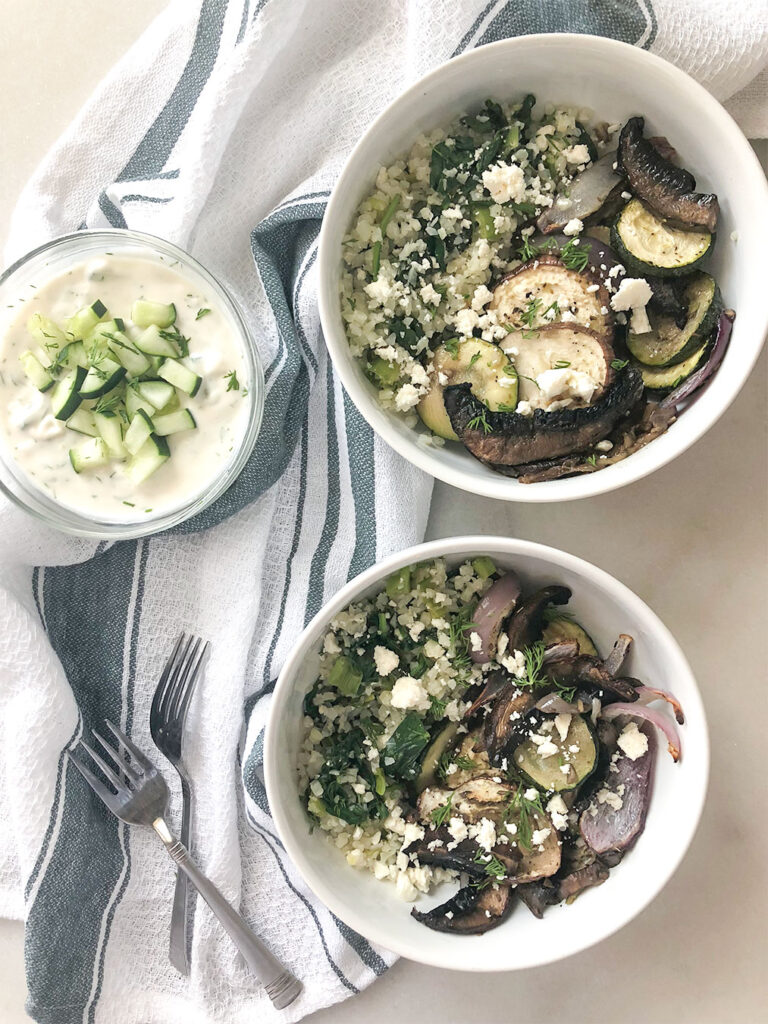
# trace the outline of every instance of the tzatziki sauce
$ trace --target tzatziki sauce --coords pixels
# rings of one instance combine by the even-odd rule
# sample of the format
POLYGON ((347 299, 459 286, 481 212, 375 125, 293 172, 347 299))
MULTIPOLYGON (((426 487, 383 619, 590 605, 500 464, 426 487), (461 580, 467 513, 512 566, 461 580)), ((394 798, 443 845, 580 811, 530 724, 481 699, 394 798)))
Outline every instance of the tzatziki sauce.
MULTIPOLYGON (((211 486, 235 459, 248 426, 251 403, 247 397, 253 384, 241 336, 231 315, 203 279, 188 277, 169 260, 152 253, 147 258, 106 253, 79 263, 49 279, 37 281, 0 314, 0 447, 4 461, 15 465, 32 485, 58 504, 92 519, 117 523, 135 523, 183 508, 211 486), (179 361, 203 379, 195 395, 182 395, 182 406, 191 412, 197 427, 167 436, 170 456, 151 476, 136 485, 126 472, 127 461, 116 460, 83 472, 74 471, 69 451, 86 439, 52 414, 50 392, 41 392, 25 374, 19 356, 37 347, 27 328, 31 315, 37 313, 60 325, 80 309, 99 300, 108 308, 108 317, 124 319, 128 338, 140 333, 129 318, 136 299, 176 305, 176 327, 188 341, 188 354, 179 361)), ((85 401, 81 407, 91 411, 97 403, 85 401)))

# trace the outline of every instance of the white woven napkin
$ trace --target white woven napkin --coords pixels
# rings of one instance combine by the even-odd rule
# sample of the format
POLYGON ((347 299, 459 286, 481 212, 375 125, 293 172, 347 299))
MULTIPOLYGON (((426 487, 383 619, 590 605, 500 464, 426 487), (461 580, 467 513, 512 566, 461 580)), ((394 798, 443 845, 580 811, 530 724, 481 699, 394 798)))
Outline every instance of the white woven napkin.
POLYGON ((152 690, 173 637, 184 627, 214 640, 213 653, 194 710, 190 760, 199 803, 193 846, 202 865, 306 984, 305 995, 281 1017, 290 1021, 353 994, 385 970, 393 957, 358 938, 313 899, 280 849, 263 796, 259 765, 267 695, 293 639, 310 616, 344 581, 374 560, 423 537, 431 484, 371 435, 329 369, 312 297, 318 223, 341 162, 367 123, 406 85, 451 55, 506 35, 540 31, 592 31, 645 46, 679 64, 725 100, 750 135, 768 135, 765 98, 768 16, 763 0, 613 0, 602 2, 380 0, 375 5, 352 0, 175 0, 119 63, 42 165, 23 194, 13 220, 7 261, 53 236, 82 226, 130 225, 184 245, 234 286, 259 330, 262 359, 270 371, 264 432, 243 480, 201 525, 209 529, 108 546, 63 537, 0 502, 0 914, 26 918, 30 1013, 42 1022, 103 1021, 113 1024, 237 1024, 276 1015, 205 907, 197 904, 192 978, 182 980, 166 961, 173 872, 154 836, 119 826, 89 796, 62 754, 86 727, 109 714, 150 751, 147 719, 152 690), (242 742, 244 720, 255 705, 247 740, 242 742))

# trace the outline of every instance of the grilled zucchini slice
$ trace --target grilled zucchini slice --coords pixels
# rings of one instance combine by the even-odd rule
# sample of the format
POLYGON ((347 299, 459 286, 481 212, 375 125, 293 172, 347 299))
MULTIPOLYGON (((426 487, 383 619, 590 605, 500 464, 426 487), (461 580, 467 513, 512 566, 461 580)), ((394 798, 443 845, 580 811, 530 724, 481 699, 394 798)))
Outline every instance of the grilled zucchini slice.
POLYGON ((569 619, 562 618, 554 620, 547 624, 542 633, 542 638, 547 645, 562 642, 577 641, 580 654, 599 657, 599 653, 594 642, 585 629, 576 622, 569 619))
POLYGON ((628 270, 640 276, 651 275, 662 277, 676 276, 689 273, 711 252, 715 236, 707 232, 682 230, 669 225, 649 211, 639 200, 633 199, 622 210, 612 228, 612 244, 628 270))
POLYGON ((633 359, 632 363, 640 370, 644 386, 656 392, 665 393, 674 389, 703 364, 709 354, 710 344, 707 340, 702 346, 686 359, 679 363, 664 367, 649 367, 642 364, 633 359))
POLYGON ((706 342, 714 330, 723 305, 718 286, 711 276, 702 272, 695 272, 686 284, 683 297, 688 310, 685 325, 680 329, 672 316, 649 313, 652 330, 643 334, 628 332, 627 345, 633 356, 645 366, 664 367, 677 364, 688 358, 706 342))
POLYGON ((557 752, 543 756, 538 749, 547 749, 544 744, 537 744, 530 738, 518 747, 513 754, 515 767, 519 773, 543 791, 556 792, 571 790, 585 781, 596 768, 598 756, 598 746, 594 733, 586 719, 578 715, 572 715, 565 737, 561 738, 556 728, 546 738, 558 748, 557 752))
POLYGON ((449 385, 469 383, 473 394, 491 411, 512 411, 517 405, 518 383, 515 367, 497 345, 478 339, 471 339, 443 346, 436 350, 433 358, 434 366, 430 390, 417 407, 421 419, 432 432, 448 440, 459 440, 450 423, 443 401, 443 389, 449 385), (442 374, 444 382, 439 382, 442 374))

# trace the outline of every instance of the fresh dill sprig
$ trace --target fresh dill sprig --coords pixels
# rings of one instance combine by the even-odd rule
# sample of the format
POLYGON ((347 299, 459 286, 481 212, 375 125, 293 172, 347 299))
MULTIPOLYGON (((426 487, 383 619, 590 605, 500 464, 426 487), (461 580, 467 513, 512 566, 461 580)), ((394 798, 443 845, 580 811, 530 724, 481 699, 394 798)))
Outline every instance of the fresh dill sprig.
POLYGON ((488 422, 486 416, 486 412, 483 411, 475 416, 466 424, 469 429, 482 429, 485 434, 490 433, 493 429, 488 422))
POLYGON ((452 759, 460 771, 472 771, 478 767, 477 762, 470 758, 464 755, 458 755, 452 759))
POLYGON ((613 359, 610 365, 613 369, 619 371, 625 368, 629 365, 629 360, 623 359, 613 359))
POLYGON ((574 621, 574 616, 572 612, 561 606, 549 605, 544 609, 543 616, 543 621, 548 624, 563 620, 574 621))
POLYGON ((523 326, 530 330, 534 329, 534 325, 539 314, 542 303, 541 297, 536 296, 529 301, 528 304, 521 314, 519 318, 523 326))
POLYGON ((545 645, 544 641, 538 641, 522 650, 525 663, 525 674, 523 678, 517 680, 517 686, 535 688, 549 683, 542 673, 544 661, 545 645))
POLYGON ((450 816, 453 794, 451 792, 446 803, 434 808, 430 813, 431 819, 435 826, 439 827, 445 823, 450 816))
POLYGON ((577 239, 571 239, 563 248, 560 254, 560 258, 563 264, 569 269, 581 273, 586 269, 589 261, 589 251, 587 247, 582 247, 577 239))
POLYGON ((237 377, 236 371, 233 370, 223 376, 226 381, 227 379, 227 391, 240 391, 240 384, 237 377))
POLYGON ((531 243, 530 236, 524 238, 520 246, 517 251, 519 258, 524 261, 527 261, 532 259, 540 253, 540 248, 531 243))
POLYGON ((504 809, 503 816, 505 821, 515 818, 517 827, 516 838, 518 845, 527 849, 531 849, 531 841, 537 814, 544 816, 544 811, 539 792, 532 798, 525 795, 531 790, 526 790, 520 785, 504 809))

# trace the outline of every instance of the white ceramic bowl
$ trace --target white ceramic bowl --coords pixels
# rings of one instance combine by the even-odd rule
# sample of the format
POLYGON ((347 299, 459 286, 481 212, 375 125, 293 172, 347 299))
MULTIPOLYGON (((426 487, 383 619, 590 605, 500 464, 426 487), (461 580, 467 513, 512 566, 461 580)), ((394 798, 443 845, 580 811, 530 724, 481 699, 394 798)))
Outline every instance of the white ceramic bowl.
POLYGON ((562 34, 518 37, 481 47, 443 64, 406 91, 375 120, 351 154, 334 189, 324 218, 319 247, 319 307, 324 334, 333 363, 354 403, 373 429, 398 453, 438 479, 472 492, 513 501, 562 501, 599 494, 632 483, 672 460, 705 434, 730 405, 748 377, 768 332, 768 305, 763 298, 768 271, 765 226, 768 222, 768 184, 755 154, 732 118, 704 88, 672 65, 642 49, 600 37, 562 34), (512 100, 532 91, 543 102, 563 102, 592 109, 599 118, 621 123, 634 114, 644 114, 650 134, 666 134, 696 177, 699 189, 718 193, 722 210, 713 267, 727 305, 738 311, 730 346, 713 385, 663 436, 625 460, 591 475, 525 485, 491 471, 456 443, 438 449, 424 443, 424 428, 414 430, 378 404, 374 389, 349 351, 339 307, 338 293, 342 241, 360 201, 371 188, 378 168, 409 149, 418 133, 448 122, 490 97, 512 100))
MULTIPOLYGON (((352 580, 322 609, 303 632, 283 668, 272 701, 265 742, 265 774, 269 803, 283 844, 311 889, 334 914, 369 940, 410 959, 443 968, 480 971, 510 970, 541 965, 573 954, 605 938, 630 921, 659 893, 679 864, 695 832, 706 794, 709 755, 706 721, 697 686, 685 658, 671 634, 651 610, 623 584, 587 562, 555 549, 522 540, 478 536, 435 541, 392 555, 352 580), (481 554, 489 554, 500 568, 514 568, 528 588, 554 583, 566 584, 574 591, 570 606, 605 653, 620 632, 629 632, 636 640, 627 669, 631 674, 677 694, 686 712, 686 723, 682 730, 683 758, 674 764, 660 741, 655 788, 644 834, 605 884, 582 895, 572 906, 553 907, 538 921, 520 904, 502 926, 480 937, 460 937, 431 931, 410 917, 410 906, 399 899, 392 884, 376 881, 371 874, 348 866, 343 855, 317 830, 312 833, 298 790, 296 766, 302 731, 303 698, 316 679, 319 649, 329 621, 351 602, 380 591, 385 577, 401 566, 440 556, 452 565, 481 554)), ((446 886, 418 903, 421 909, 439 904, 454 888, 446 886)))

